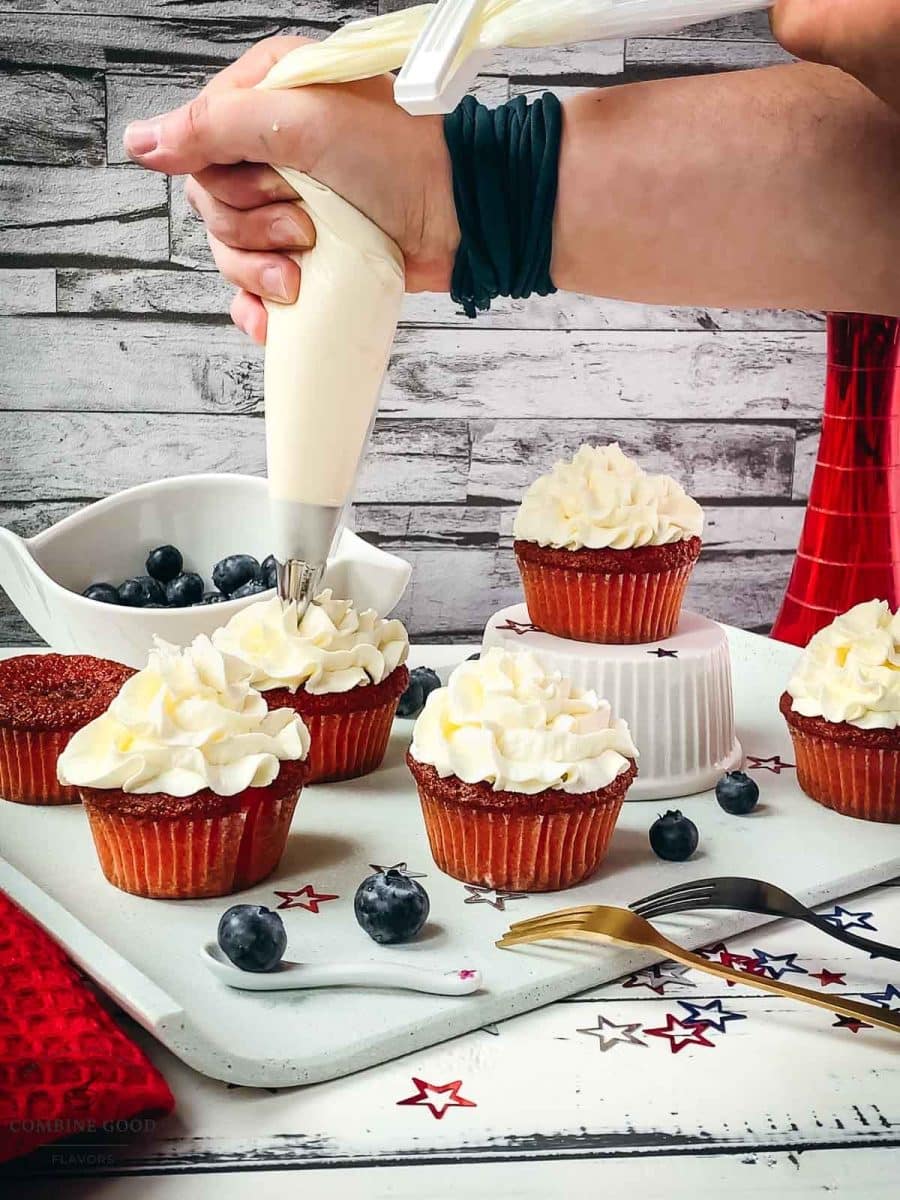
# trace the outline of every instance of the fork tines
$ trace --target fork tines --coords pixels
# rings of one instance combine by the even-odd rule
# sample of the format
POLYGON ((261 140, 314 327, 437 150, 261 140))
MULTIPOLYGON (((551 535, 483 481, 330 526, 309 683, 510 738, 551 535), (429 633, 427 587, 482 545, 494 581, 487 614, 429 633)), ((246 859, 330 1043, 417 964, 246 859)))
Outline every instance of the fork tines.
POLYGON ((649 895, 628 905, 633 912, 644 917, 686 911, 692 908, 701 907, 713 896, 717 882, 716 878, 692 881, 670 887, 649 895))

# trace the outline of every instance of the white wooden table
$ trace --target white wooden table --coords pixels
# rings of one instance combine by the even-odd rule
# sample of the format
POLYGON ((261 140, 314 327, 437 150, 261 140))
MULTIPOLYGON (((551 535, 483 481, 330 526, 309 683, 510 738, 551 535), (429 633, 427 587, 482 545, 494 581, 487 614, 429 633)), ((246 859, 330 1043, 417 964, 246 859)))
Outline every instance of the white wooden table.
MULTIPOLYGON (((0 1195, 32 1200, 62 1196, 106 1200, 241 1200, 255 1190, 262 1196, 433 1197, 545 1197, 564 1188, 671 1200, 768 1195, 779 1197, 838 1195, 868 1200, 897 1195, 900 1166, 900 1044, 890 1032, 855 1027, 820 1011, 679 968, 643 973, 359 1074, 304 1089, 272 1091, 230 1087, 194 1073, 123 1016, 124 1025, 161 1069, 177 1098, 171 1117, 126 1134, 58 1145, 0 1172, 0 1195)), ((799 924, 770 924, 710 952, 825 992, 852 995, 900 1009, 900 964, 871 959, 799 924)), ((900 880, 842 902, 834 917, 889 942, 900 942, 900 880)), ((499 935, 513 913, 492 911, 499 935)))

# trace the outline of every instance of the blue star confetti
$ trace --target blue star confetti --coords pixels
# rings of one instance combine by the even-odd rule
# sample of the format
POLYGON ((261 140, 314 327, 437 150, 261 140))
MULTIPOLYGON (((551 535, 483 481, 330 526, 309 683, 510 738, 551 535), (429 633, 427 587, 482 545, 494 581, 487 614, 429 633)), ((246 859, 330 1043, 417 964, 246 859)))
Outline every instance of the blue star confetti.
POLYGON ((747 1019, 745 1014, 724 1009, 721 999, 717 999, 705 1004, 682 1001, 677 1002, 688 1014, 683 1021, 683 1025, 703 1025, 724 1034, 728 1032, 726 1026, 727 1022, 747 1019))
POLYGON ((862 998, 876 1003, 880 1006, 896 1012, 893 1001, 897 1001, 900 1009, 900 991, 893 984, 889 984, 883 992, 879 993, 859 993, 862 998))
POLYGON ((822 918, 843 931, 847 931, 856 928, 868 931, 877 931, 877 927, 871 922, 873 912, 852 912, 836 904, 830 913, 822 914, 822 918))
POLYGON ((793 953, 779 956, 769 954, 757 948, 753 948, 753 953, 756 957, 762 972, 771 978, 777 980, 787 973, 809 974, 806 969, 796 964, 797 954, 793 953), (783 966, 772 964, 784 964, 783 966))

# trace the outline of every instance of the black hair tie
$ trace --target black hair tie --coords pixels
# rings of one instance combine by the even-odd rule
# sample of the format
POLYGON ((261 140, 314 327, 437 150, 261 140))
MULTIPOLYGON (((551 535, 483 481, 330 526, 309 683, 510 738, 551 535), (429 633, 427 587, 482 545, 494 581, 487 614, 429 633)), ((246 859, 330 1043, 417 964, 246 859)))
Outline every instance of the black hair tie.
POLYGON ((525 298, 533 294, 548 295, 556 291, 550 275, 553 218, 557 192, 559 151, 562 128, 562 113, 558 97, 548 92, 529 106, 522 95, 491 111, 469 95, 443 122, 452 167, 454 199, 461 236, 451 279, 451 296, 471 318, 480 310, 487 310, 495 297, 525 298))

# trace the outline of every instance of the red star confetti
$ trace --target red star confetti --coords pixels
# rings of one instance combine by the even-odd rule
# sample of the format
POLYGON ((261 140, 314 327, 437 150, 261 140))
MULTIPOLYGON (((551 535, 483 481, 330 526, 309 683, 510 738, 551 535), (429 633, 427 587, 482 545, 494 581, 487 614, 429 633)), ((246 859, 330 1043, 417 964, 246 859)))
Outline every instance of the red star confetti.
POLYGON ((781 760, 780 755, 764 758, 748 755, 747 762, 750 769, 762 769, 770 771, 779 776, 783 770, 795 769, 795 765, 781 760))
POLYGON ((518 636, 522 636, 527 633, 532 632, 542 632, 537 626, 531 623, 518 622, 508 618, 503 624, 497 626, 497 630, 508 631, 512 632, 518 636))
POLYGON ((715 1047, 715 1043, 703 1036, 710 1026, 705 1022, 690 1024, 679 1020, 671 1013, 667 1013, 666 1018, 666 1023, 664 1027, 651 1028, 645 1027, 643 1032, 649 1035, 668 1039, 670 1050, 674 1054, 691 1045, 715 1047))
MULTIPOLYGON (((765 977, 766 973, 760 960, 754 957, 732 953, 727 948, 723 948, 719 953, 718 959, 723 965, 740 971, 744 973, 765 977)), ((734 981, 726 980, 729 987, 736 986, 734 981)))
POLYGON ((810 977, 818 980, 822 988, 833 985, 846 985, 845 973, 837 973, 823 967, 819 972, 810 972, 810 977))
POLYGON ((413 1076, 412 1081, 417 1089, 416 1094, 397 1102, 397 1106, 420 1106, 427 1107, 436 1119, 442 1119, 448 1109, 452 1107, 477 1107, 476 1102, 463 1097, 458 1093, 462 1085, 461 1079, 441 1085, 433 1085, 413 1076), (447 1096, 446 1100, 433 1101, 430 1097, 447 1096))
POLYGON ((317 893, 312 884, 306 884, 303 888, 293 891, 283 891, 275 890, 274 894, 283 901, 275 907, 279 909, 303 908, 312 913, 319 914, 319 905, 324 902, 338 899, 339 895, 317 893))
POLYGON ((874 1027, 856 1018, 843 1016, 836 1014, 836 1019, 832 1027, 847 1028, 854 1034, 858 1033, 860 1029, 874 1027))
POLYGON ((468 980, 474 978, 477 973, 475 970, 469 969, 463 969, 458 971, 458 977, 462 980, 468 980))

